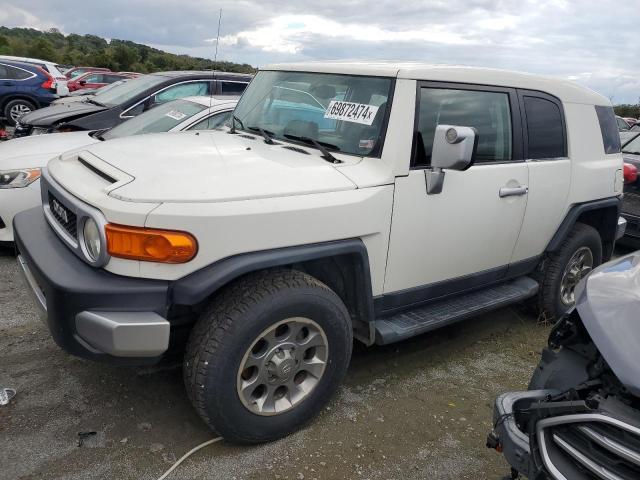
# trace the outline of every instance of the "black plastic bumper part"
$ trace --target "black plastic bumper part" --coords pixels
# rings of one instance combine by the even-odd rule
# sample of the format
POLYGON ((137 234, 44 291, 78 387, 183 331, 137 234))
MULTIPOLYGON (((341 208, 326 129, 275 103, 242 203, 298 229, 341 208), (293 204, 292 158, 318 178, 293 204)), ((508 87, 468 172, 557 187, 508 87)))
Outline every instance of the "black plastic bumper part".
POLYGON ((89 266, 70 251, 57 236, 47 223, 41 208, 37 207, 20 213, 14 217, 14 225, 15 239, 18 250, 46 300, 47 311, 46 315, 48 327, 56 343, 71 354, 84 358, 118 364, 147 364, 157 362, 159 358, 140 358, 114 357, 94 350, 79 339, 76 331, 75 320, 77 314, 83 311, 111 311, 154 312, 166 318, 168 309, 167 298, 169 282, 120 276, 89 266))

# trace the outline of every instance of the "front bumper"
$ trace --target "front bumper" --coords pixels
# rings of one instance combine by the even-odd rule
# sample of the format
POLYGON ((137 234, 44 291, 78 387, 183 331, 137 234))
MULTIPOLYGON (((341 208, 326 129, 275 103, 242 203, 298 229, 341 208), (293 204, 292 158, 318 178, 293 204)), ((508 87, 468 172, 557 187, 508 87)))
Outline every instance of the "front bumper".
POLYGON ((530 478, 535 478, 539 471, 532 459, 528 434, 522 431, 518 426, 516 418, 516 411, 528 408, 529 405, 560 393, 555 390, 535 390, 522 392, 511 392, 500 395, 496 400, 494 407, 494 429, 493 434, 497 437, 498 443, 508 463, 518 472, 530 478))
POLYGON ((640 248, 640 217, 628 214, 623 213, 622 215, 625 219, 627 223, 627 226, 623 237, 619 241, 620 244, 631 246, 635 246, 640 248))
POLYGON ((19 253, 18 260, 25 278, 37 301, 56 344, 72 354, 84 358, 121 364, 144 364, 155 363, 168 348, 170 325, 167 320, 169 283, 165 281, 118 276, 86 264, 66 247, 47 223, 41 208, 35 208, 17 214, 14 219, 14 237, 19 253))

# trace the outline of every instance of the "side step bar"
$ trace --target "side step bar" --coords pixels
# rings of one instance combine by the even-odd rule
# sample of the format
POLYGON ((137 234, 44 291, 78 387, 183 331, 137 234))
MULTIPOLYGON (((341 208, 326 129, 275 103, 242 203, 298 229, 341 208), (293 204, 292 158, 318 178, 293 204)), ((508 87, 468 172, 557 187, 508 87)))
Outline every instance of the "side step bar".
POLYGON ((378 319, 374 322, 375 334, 375 343, 380 345, 394 343, 456 322, 471 317, 515 303, 520 302, 535 295, 540 287, 536 281, 528 277, 522 277, 512 281, 448 298, 425 305, 387 317, 378 319))

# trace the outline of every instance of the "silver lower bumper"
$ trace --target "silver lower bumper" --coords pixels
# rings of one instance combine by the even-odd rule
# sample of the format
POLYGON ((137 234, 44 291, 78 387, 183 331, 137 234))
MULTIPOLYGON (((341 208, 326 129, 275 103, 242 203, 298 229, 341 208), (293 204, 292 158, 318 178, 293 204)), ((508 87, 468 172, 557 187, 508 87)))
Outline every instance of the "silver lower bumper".
POLYGON ((43 291, 41 290, 32 274, 26 261, 21 255, 17 255, 17 260, 20 270, 30 292, 41 310, 41 313, 46 314, 47 308, 46 299, 43 291))
POLYGON ((627 220, 624 218, 620 216, 618 219, 616 235, 616 240, 618 240, 624 236, 626 229, 627 224, 627 220))

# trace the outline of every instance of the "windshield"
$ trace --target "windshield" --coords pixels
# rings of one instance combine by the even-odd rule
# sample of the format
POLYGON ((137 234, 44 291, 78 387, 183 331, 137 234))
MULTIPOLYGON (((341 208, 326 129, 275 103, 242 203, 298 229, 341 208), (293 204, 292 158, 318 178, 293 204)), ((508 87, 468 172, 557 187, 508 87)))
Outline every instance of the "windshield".
POLYGON ((102 134, 104 140, 148 133, 153 133, 168 132, 179 124, 187 120, 207 108, 206 106, 186 100, 180 99, 162 104, 127 121, 126 121, 102 134))
POLYGON ((622 152, 624 153, 631 154, 640 155, 640 135, 638 135, 632 140, 626 144, 622 147, 622 152))
POLYGON ((149 88, 161 83, 166 80, 166 77, 154 75, 145 75, 129 80, 123 84, 108 90, 101 90, 93 97, 95 101, 109 107, 120 105, 134 98, 149 88))
POLYGON ((314 140, 329 150, 362 156, 379 156, 384 138, 385 125, 393 80, 388 78, 300 72, 264 71, 258 73, 245 91, 234 112, 236 128, 256 132, 262 130, 275 139, 286 140, 312 145, 314 140))

